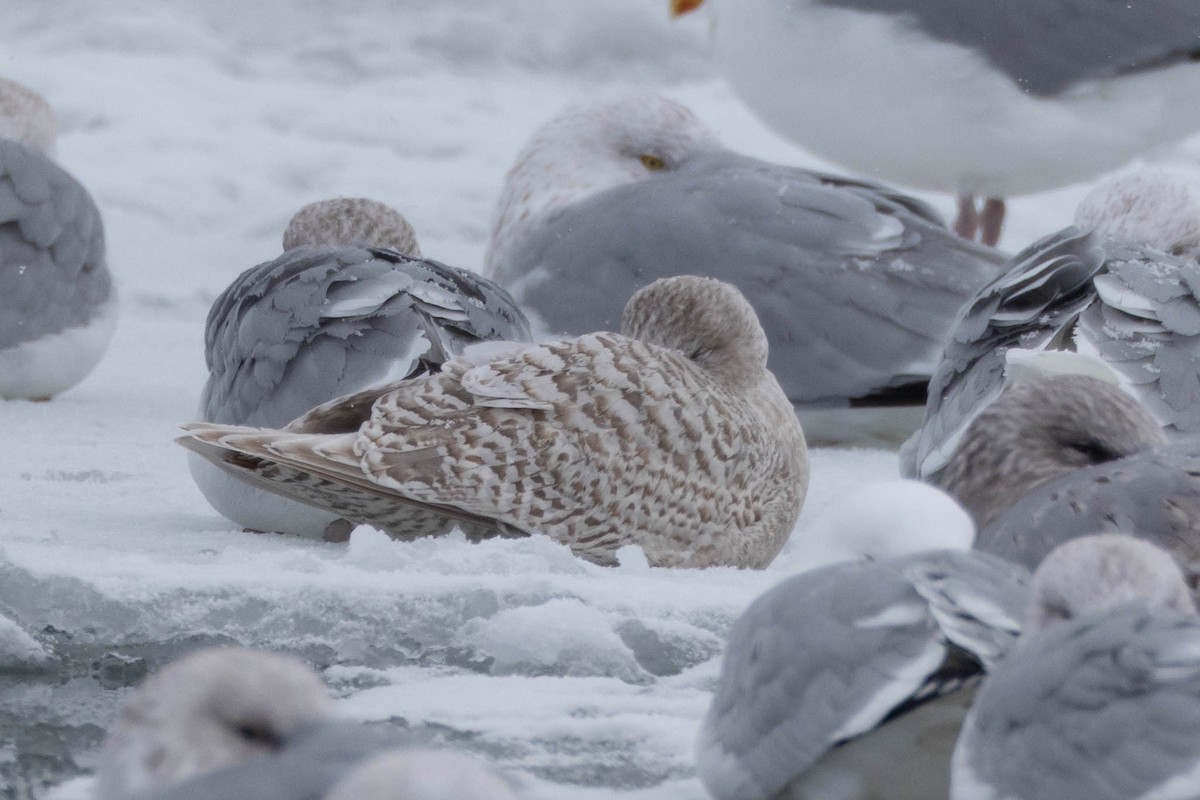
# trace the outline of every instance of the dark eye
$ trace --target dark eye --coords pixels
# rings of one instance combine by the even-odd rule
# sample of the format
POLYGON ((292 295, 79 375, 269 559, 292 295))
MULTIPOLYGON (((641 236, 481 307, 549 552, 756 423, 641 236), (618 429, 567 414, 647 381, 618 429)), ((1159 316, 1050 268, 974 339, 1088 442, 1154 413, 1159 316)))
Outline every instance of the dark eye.
POLYGON ((236 728, 237 735, 248 743, 273 750, 278 750, 282 745, 282 739, 277 733, 264 725, 251 723, 244 723, 236 728))
POLYGON ((650 171, 660 171, 666 169, 666 163, 664 159, 654 155, 644 154, 638 157, 642 164, 650 171))
POLYGON ((1099 464, 1121 459, 1123 455, 1101 442, 1093 440, 1065 441, 1064 446, 1069 449, 1081 454, 1088 464, 1099 464))

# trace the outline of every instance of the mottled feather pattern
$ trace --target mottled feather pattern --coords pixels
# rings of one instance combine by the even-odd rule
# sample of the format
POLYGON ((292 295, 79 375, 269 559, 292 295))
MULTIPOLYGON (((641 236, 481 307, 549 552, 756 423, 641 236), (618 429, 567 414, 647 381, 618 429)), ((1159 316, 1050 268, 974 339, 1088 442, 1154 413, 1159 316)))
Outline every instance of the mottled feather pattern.
POLYGON ((382 387, 368 408, 368 391, 323 405, 279 431, 195 425, 180 442, 260 488, 273 488, 264 473, 272 460, 285 470, 273 490, 311 504, 335 508, 351 521, 378 526, 404 539, 414 535, 397 506, 417 503, 458 520, 483 523, 499 530, 546 534, 595 562, 612 563, 619 546, 640 543, 652 565, 763 567, 773 559, 794 525, 808 483, 804 435, 781 388, 765 367, 765 338, 748 304, 731 286, 690 276, 658 282, 635 296, 639 311, 626 316, 631 330, 696 352, 694 359, 681 350, 613 333, 588 334, 577 339, 502 349, 483 362, 471 353, 447 362, 439 373, 382 387), (330 504, 327 481, 343 484, 349 499, 330 504), (357 431, 346 432, 352 419, 347 408, 369 414, 357 431), (695 314, 656 313, 670 304, 691 304, 695 314))

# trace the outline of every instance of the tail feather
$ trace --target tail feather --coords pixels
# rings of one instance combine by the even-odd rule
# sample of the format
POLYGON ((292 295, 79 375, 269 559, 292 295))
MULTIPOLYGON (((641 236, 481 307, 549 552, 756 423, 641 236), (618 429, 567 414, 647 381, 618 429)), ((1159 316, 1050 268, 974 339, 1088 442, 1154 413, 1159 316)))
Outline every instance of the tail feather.
POLYGON ((354 523, 370 525, 403 540, 445 534, 457 525, 472 540, 505 536, 524 536, 529 534, 492 519, 451 507, 415 500, 371 482, 362 472, 356 458, 351 463, 353 435, 313 435, 195 422, 182 427, 188 432, 175 441, 242 481, 254 487, 336 513, 354 523))

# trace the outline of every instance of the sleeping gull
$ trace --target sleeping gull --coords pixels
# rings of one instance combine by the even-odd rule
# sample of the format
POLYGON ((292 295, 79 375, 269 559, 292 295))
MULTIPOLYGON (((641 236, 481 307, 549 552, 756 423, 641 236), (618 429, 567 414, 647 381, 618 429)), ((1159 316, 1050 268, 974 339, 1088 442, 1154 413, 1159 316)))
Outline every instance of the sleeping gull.
POLYGON ((940 471, 971 419, 999 395, 1008 372, 1023 365, 1051 371, 1083 371, 1124 385, 1172 432, 1200 433, 1200 268, 1200 181, 1160 169, 1143 168, 1102 183, 1076 209, 1076 225, 1044 238, 1016 256, 1005 274, 984 288, 970 301, 948 338, 942 362, 934 373, 922 426, 902 451, 905 472, 929 479, 940 471), (1085 358, 1058 355, 1059 350, 1079 354, 1085 358))
POLYGON ((319 678, 308 666, 290 656, 236 648, 213 647, 199 650, 175 661, 153 675, 129 696, 106 738, 96 775, 95 800, 124 800, 135 793, 161 789, 198 774, 235 764, 276 750, 290 737, 332 715, 332 702, 319 678))
POLYGON ((1135 399, 1113 385, 1085 375, 1034 375, 1014 382, 971 423, 945 467, 936 480, 971 513, 981 531, 1031 490, 1091 465, 1105 463, 1143 452, 1165 440, 1158 423, 1135 399))
POLYGON ((1052 553, 1035 574, 1024 632, 1010 654, 988 676, 967 719, 953 755, 951 800, 1056 800, 1087 797, 1091 800, 1183 800, 1197 797, 1196 777, 1200 767, 1200 623, 1180 571, 1167 554, 1143 541, 1111 535, 1077 539, 1052 553))
MULTIPOLYGON (((485 273, 502 283, 552 332, 573 334, 613 328, 631 292, 659 277, 688 273, 718 278, 737 286, 756 308, 771 345, 770 364, 791 400, 813 414, 820 408, 923 402, 925 385, 940 355, 942 341, 963 302, 999 271, 1002 255, 956 238, 922 202, 876 185, 756 160, 724 149, 706 126, 686 108, 657 95, 637 94, 568 108, 534 134, 509 172, 495 215, 485 273)), ((807 433, 823 438, 809 417, 801 416, 807 433)))
POLYGON ((446 363, 442 372, 341 399, 305 415, 280 431, 196 423, 177 441, 254 485, 331 508, 348 519, 380 528, 400 538, 438 533, 454 521, 473 536, 544 533, 594 562, 612 563, 618 547, 640 544, 652 566, 766 566, 792 531, 807 488, 807 458, 803 433, 777 381, 767 369, 767 341, 752 308, 734 287, 712 279, 684 276, 659 280, 634 294, 624 312, 621 334, 601 333, 525 347, 481 345, 446 363))
MULTIPOLYGON (((1130 3, 1107 0, 733 0, 709 0, 713 45, 733 90, 771 127, 818 155, 865 174, 911 186, 959 194, 960 216, 955 228, 970 238, 979 228, 984 242, 997 242, 1004 217, 1004 197, 1041 191, 1081 181, 1118 167, 1155 146, 1183 139, 1200 127, 1200 6, 1190 0, 1130 3), (976 210, 974 197, 987 196, 981 213, 976 210)), ((702 4, 705 0, 670 0, 677 15, 702 4)))
POLYGON ((95 367, 107 348, 116 326, 117 304, 112 278, 105 261, 105 241, 100 212, 86 190, 53 160, 56 129, 54 113, 41 97, 17 84, 0 79, 0 398, 46 400, 79 383, 95 367))
POLYGON ((762 800, 784 797, 860 800, 885 796, 894 800, 922 800, 946 796, 951 749, 979 676, 1004 655, 1019 630, 1029 574, 1003 560, 975 552, 931 551, 879 561, 836 564, 788 578, 754 601, 734 625, 728 641, 713 702, 703 722, 697 746, 697 771, 710 795, 719 800, 762 800))
MULTIPOLYGON (((477 275, 421 258, 414 232, 402 215, 385 205, 367 199, 342 198, 309 204, 296 213, 285 230, 282 256, 246 271, 217 298, 207 320, 205 339, 209 377, 202 391, 200 415, 207 422, 271 427, 283 425, 321 403, 364 389, 431 372, 470 343, 493 339, 529 339, 527 322, 506 292, 477 275)), ((289 532, 317 538, 344 539, 352 526, 336 514, 289 500, 239 482, 195 455, 189 459, 194 480, 212 506, 224 516, 251 530, 289 532)))

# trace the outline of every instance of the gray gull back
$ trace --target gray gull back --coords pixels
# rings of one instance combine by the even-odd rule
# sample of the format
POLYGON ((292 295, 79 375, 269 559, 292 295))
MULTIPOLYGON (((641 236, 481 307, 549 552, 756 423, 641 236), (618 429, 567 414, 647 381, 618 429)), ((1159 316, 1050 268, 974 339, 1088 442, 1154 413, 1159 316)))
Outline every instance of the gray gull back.
POLYGON ((980 675, 1002 657, 1018 634, 1029 574, 1003 560, 975 552, 930 551, 881 561, 836 564, 788 578, 757 599, 735 623, 727 645, 713 702, 702 724, 697 749, 697 771, 710 794, 718 800, 766 800, 785 797, 812 797, 827 800, 866 800, 884 796, 898 800, 923 800, 946 795, 953 742, 980 675))
POLYGON ((1013 650, 988 676, 967 719, 953 755, 951 800, 1056 800, 1087 797, 1097 800, 1183 800, 1197 797, 1196 776, 1200 771, 1200 620, 1178 567, 1167 554, 1152 545, 1125 536, 1109 535, 1079 538, 1052 552, 1035 574, 1025 629, 1013 650))
POLYGON ((94 368, 106 350, 116 326, 117 306, 114 284, 106 263, 103 225, 97 205, 80 183, 52 160, 56 133, 55 117, 46 102, 28 89, 0 79, 0 398, 46 400, 79 383, 94 368))
POLYGON ((622 334, 605 333, 493 352, 486 343, 445 364, 442 372, 344 398, 314 410, 282 430, 260 430, 196 423, 177 441, 252 484, 330 508, 349 519, 381 528, 400 538, 436 533, 457 522, 472 536, 545 533, 590 560, 612 564, 621 545, 639 544, 653 566, 765 566, 773 559, 792 530, 806 492, 808 467, 804 436, 788 401, 767 365, 767 340, 748 302, 734 287, 712 279, 683 276, 658 281, 634 294, 623 313, 622 334), (430 517, 447 520, 439 529, 430 517))
MULTIPOLYGON (((695 273, 735 284, 754 306, 771 343, 770 365, 793 404, 818 409, 869 406, 889 400, 918 405, 959 307, 998 272, 1004 256, 954 237, 924 203, 878 185, 756 160, 727 150, 690 110, 659 96, 642 94, 567 108, 533 135, 509 172, 496 211, 485 272, 510 288, 519 301, 554 334, 612 329, 632 291, 660 277, 695 273)), ((802 416, 809 438, 822 441, 823 433, 802 416)))
MULTIPOLYGON (((343 395, 434 371, 469 344, 488 339, 530 339, 525 317, 505 291, 478 275, 420 258, 415 236, 405 217, 386 205, 360 198, 341 198, 313 203, 296 212, 284 234, 284 254, 243 273, 214 302, 205 327, 205 355, 210 375, 202 391, 200 413, 205 422, 280 427, 316 406, 343 395)), ((248 529, 291 532, 312 537, 344 538, 351 526, 337 515, 292 502, 233 480, 200 458, 189 459, 194 480, 216 511, 248 529)))

